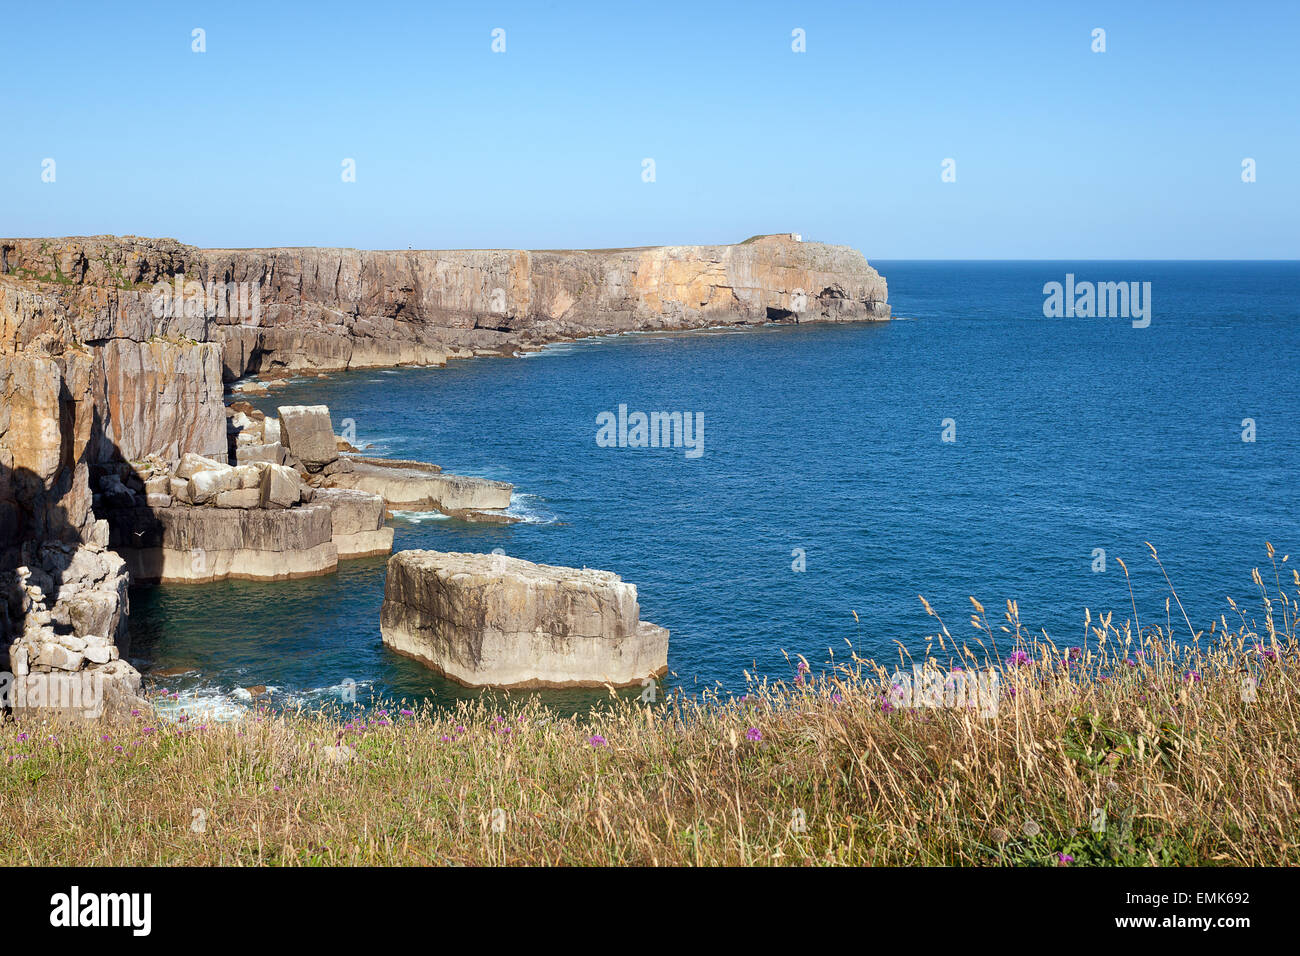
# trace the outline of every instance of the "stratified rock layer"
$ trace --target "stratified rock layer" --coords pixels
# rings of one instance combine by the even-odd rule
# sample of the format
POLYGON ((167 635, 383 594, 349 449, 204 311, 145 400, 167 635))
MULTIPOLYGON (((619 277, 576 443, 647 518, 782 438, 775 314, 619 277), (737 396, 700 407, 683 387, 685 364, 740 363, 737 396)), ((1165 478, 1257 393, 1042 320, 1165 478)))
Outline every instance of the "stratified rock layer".
POLYGON ((405 551, 390 558, 380 624, 384 643, 395 651, 417 659, 451 679, 470 686, 519 687, 631 686, 667 672, 668 631, 640 620, 636 588, 611 572, 541 565, 500 555, 405 551))
POLYGON ((256 580, 283 580, 317 575, 334 570, 338 560, 329 505, 312 503, 292 508, 256 509, 205 507, 134 508, 111 511, 112 547, 125 558, 132 578, 137 582, 208 582, 230 578, 256 580))

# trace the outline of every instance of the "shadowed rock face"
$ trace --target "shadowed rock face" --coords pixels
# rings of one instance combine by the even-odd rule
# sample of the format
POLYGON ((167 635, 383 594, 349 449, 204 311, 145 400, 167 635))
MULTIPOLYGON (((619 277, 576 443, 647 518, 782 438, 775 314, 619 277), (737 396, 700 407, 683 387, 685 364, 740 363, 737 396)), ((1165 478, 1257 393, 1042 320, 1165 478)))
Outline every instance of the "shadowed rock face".
POLYGON ((384 642, 398 652, 420 660, 444 675, 468 686, 517 687, 631 686, 667 672, 668 630, 640 621, 635 586, 606 571, 547 566, 499 555, 405 551, 390 558, 380 624, 384 642))

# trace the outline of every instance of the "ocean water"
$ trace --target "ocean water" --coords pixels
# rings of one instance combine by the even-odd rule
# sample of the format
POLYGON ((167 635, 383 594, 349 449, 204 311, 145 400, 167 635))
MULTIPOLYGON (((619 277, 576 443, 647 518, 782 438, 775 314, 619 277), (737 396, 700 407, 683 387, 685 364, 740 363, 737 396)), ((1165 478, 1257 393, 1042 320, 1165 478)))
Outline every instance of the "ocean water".
MULTIPOLYGON (((517 526, 477 526, 426 514, 397 517, 395 547, 505 553, 537 562, 612 570, 638 586, 643 618, 671 629, 669 683, 690 690, 716 684, 739 691, 745 670, 785 678, 797 654, 817 665, 848 652, 895 660, 899 644, 920 651, 936 628, 917 597, 924 594, 958 638, 970 633, 968 595, 978 597, 997 620, 1008 598, 1018 601, 1022 621, 1067 645, 1080 641, 1085 608, 1131 616, 1129 591, 1117 557, 1128 563, 1140 615, 1164 622, 1168 589, 1143 542, 1154 543, 1195 626, 1231 613, 1224 596, 1258 607, 1250 569, 1266 565, 1265 540, 1300 562, 1300 400, 1300 264, 1226 262, 879 262, 898 321, 882 324, 779 326, 607 337, 560 345, 524 358, 452 362, 447 368, 363 371, 295 382, 258 404, 326 403, 339 431, 347 418, 372 454, 434 461, 449 471, 515 483, 517 526), (1151 282, 1151 324, 1139 329, 1125 318, 1045 318, 1043 285, 1068 273, 1080 280, 1151 282), (631 411, 697 412, 703 420, 703 455, 688 458, 683 448, 599 447, 596 418, 623 404, 631 411), (1242 441, 1246 418, 1254 421, 1254 442, 1242 441)), ((473 694, 384 649, 378 630, 385 560, 347 561, 335 575, 295 582, 146 587, 132 590, 132 655, 147 672, 188 667, 188 674, 158 680, 187 706, 243 707, 247 684, 269 684, 280 703, 330 701, 352 680, 363 695, 444 701, 473 694)), ((543 693, 558 706, 582 706, 594 696, 572 691, 543 693)))

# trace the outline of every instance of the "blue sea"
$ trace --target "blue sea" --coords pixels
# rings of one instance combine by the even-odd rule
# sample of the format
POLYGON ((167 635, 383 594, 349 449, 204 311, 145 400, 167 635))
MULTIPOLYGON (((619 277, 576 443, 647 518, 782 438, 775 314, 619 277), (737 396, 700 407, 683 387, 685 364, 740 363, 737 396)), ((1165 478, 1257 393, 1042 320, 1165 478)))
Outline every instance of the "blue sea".
MULTIPOLYGON (((1292 262, 872 262, 887 279, 896 322, 779 326, 604 337, 557 345, 526 357, 454 361, 442 369, 363 371, 295 381, 258 405, 325 403, 339 432, 348 418, 369 454, 434 461, 450 472, 506 480, 516 485, 515 526, 472 525, 432 515, 397 516, 395 548, 505 553, 537 562, 612 570, 638 586, 643 618, 671 629, 669 685, 742 691, 745 671, 787 678, 797 654, 817 665, 849 653, 896 661, 899 645, 920 651, 937 628, 917 597, 923 594, 957 637, 971 635, 969 595, 980 599, 995 620, 1012 598, 1024 623, 1063 644, 1079 643, 1086 609, 1132 616, 1124 559, 1144 623, 1164 622, 1168 589, 1144 542, 1154 544, 1195 626, 1230 614, 1227 595, 1249 610, 1260 606, 1250 569, 1267 566, 1266 540, 1300 562, 1300 399, 1300 264, 1292 262), (1127 318, 1044 318, 1044 286, 1070 273, 1080 281, 1151 282, 1151 325, 1137 329, 1127 318), (600 447, 597 417, 622 405, 630 412, 677 411, 702 415, 702 455, 688 458, 683 448, 600 447)), ((240 708, 248 685, 269 684, 278 703, 334 701, 350 680, 365 698, 452 700, 477 693, 446 682, 382 646, 379 629, 385 561, 344 562, 335 575, 293 582, 158 586, 132 590, 132 656, 147 673, 186 667, 189 673, 157 682, 178 694, 177 706, 240 708)), ((582 707, 594 694, 550 692, 555 705, 582 707)))

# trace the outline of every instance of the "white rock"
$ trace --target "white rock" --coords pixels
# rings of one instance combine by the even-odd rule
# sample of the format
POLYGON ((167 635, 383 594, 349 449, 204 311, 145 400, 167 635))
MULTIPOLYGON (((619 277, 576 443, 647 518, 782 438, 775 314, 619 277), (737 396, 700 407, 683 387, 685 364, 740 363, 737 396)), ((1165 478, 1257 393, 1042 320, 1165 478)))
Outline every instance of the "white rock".
POLYGON ((189 480, 189 496, 194 504, 204 504, 212 500, 218 494, 225 491, 236 490, 239 486, 239 476, 236 469, 229 466, 218 466, 218 468, 197 472, 189 480))
POLYGON ((265 508, 270 507, 288 508, 298 503, 301 496, 301 479, 295 470, 286 466, 267 464, 262 476, 261 493, 261 506, 265 508))
POLYGON ((189 479, 200 472, 229 467, 223 463, 192 453, 185 453, 175 473, 178 478, 189 479))
POLYGON ((105 644, 100 644, 88 645, 84 653, 87 660, 93 663, 100 664, 105 664, 114 658, 112 645, 105 644))
POLYGON ((64 671, 75 671, 80 669, 86 660, 84 654, 72 651, 58 643, 48 642, 39 645, 34 663, 38 666, 45 666, 64 671))
POLYGON ((238 489, 259 489, 262 481, 262 469, 254 464, 250 463, 234 467, 238 477, 238 489))

